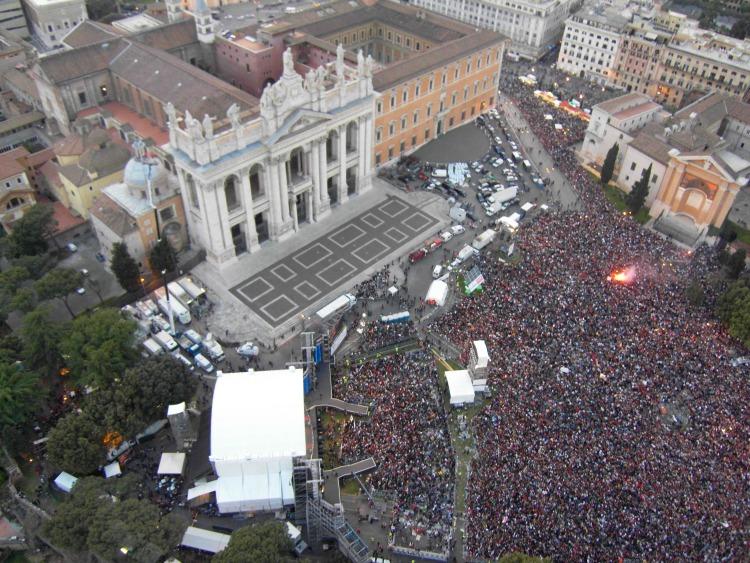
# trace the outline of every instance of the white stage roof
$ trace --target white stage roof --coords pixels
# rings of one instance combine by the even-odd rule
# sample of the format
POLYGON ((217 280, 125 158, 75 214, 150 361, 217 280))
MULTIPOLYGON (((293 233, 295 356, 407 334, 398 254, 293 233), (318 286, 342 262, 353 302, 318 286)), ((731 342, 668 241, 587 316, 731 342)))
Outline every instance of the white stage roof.
POLYGON ((217 379, 213 395, 211 427, 210 461, 237 460, 305 456, 306 446, 304 414, 303 371, 297 367, 286 370, 256 371, 223 374, 217 379))
POLYGON ((181 475, 185 466, 186 454, 184 453, 174 453, 165 452, 161 456, 157 474, 162 475, 181 475))
POLYGON ((197 549, 211 553, 216 553, 221 551, 227 547, 231 536, 228 534, 224 534, 191 526, 186 529, 180 545, 187 547, 197 549))
POLYGON ((445 376, 449 387, 450 401, 452 405, 469 403, 473 403, 475 398, 475 392, 468 370, 456 370, 454 371, 446 371, 445 376))
POLYGON ((428 304, 432 304, 438 306, 443 306, 445 302, 448 291, 448 286, 446 282, 439 280, 434 280, 429 287, 425 300, 428 304))
POLYGON ((182 413, 186 410, 186 402, 181 402, 183 403, 168 405, 167 416, 170 416, 182 413))

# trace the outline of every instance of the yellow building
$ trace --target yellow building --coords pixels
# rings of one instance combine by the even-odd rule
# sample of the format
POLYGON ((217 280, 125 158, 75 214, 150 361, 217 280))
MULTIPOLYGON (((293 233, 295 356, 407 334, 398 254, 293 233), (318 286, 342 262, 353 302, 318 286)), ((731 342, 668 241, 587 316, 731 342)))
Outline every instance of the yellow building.
POLYGON ((58 162, 59 186, 53 189, 53 194, 68 208, 74 213, 85 219, 89 219, 89 211, 94 200, 100 195, 103 188, 122 180, 124 168, 130 157, 129 149, 113 141, 104 129, 95 128, 90 133, 72 136, 55 147, 58 162))

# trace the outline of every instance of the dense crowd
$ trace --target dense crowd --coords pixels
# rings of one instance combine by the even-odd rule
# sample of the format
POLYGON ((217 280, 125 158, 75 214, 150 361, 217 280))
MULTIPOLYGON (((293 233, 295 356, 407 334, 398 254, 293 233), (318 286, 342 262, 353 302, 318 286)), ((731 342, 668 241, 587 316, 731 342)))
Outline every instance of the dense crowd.
POLYGON ((372 405, 371 418, 349 424, 342 438, 342 455, 346 464, 373 457, 378 467, 368 478, 375 489, 395 492, 391 533, 393 542, 399 545, 441 552, 446 551, 450 540, 453 513, 455 461, 441 399, 437 390, 437 374, 433 358, 429 352, 418 351, 405 354, 401 353, 353 367, 348 375, 341 376, 334 382, 334 396, 350 402, 372 405))
POLYGON ((384 349, 409 340, 416 337, 416 329, 412 321, 410 320, 404 322, 389 324, 378 321, 378 322, 367 323, 363 332, 361 346, 363 350, 369 352, 384 349))
POLYGON ((433 322, 430 328, 467 350, 474 339, 485 339, 490 352, 492 400, 474 421, 477 449, 467 491, 467 555, 471 558, 495 558, 514 550, 566 560, 608 560, 627 558, 654 560, 743 560, 750 544, 750 483, 748 463, 750 452, 750 396, 747 368, 731 366, 735 345, 708 311, 689 305, 684 292, 691 280, 705 278, 715 265, 713 250, 704 248, 694 253, 680 250, 610 208, 599 188, 579 167, 572 152, 560 144, 552 123, 542 115, 553 111, 531 97, 519 97, 515 102, 582 199, 585 211, 542 214, 520 230, 516 242, 523 259, 513 267, 490 261, 484 262, 485 293, 458 302, 452 312, 433 322), (619 284, 610 275, 633 266, 635 277, 619 284))
POLYGON ((395 277, 391 275, 390 265, 386 265, 380 270, 374 273, 371 277, 356 285, 352 293, 359 299, 380 299, 388 296, 388 288, 392 286, 396 282, 395 277))

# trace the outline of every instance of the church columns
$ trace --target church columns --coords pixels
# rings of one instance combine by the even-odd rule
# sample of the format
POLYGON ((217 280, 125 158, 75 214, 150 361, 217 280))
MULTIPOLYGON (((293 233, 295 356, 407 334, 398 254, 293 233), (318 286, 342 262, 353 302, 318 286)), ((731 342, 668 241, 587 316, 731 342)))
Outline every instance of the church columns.
POLYGON ((229 214, 223 187, 223 182, 217 182, 213 184, 212 195, 214 201, 212 207, 215 213, 216 224, 213 220, 209 224, 211 229, 215 228, 221 232, 222 246, 222 261, 234 255, 234 250, 232 242, 231 230, 229 224, 229 214))
POLYGON ((311 196, 308 202, 308 213, 312 221, 315 222, 319 220, 320 208, 321 200, 320 202, 321 181, 322 173, 320 169, 320 160, 318 154, 319 141, 315 139, 311 143, 306 149, 305 154, 310 165, 312 184, 311 196))
POLYGON ((327 173, 326 138, 316 140, 313 144, 314 152, 317 146, 317 151, 319 163, 319 172, 318 176, 319 182, 319 195, 320 201, 319 218, 329 213, 330 211, 330 200, 327 189, 327 173))
POLYGON ((339 183, 338 187, 339 199, 339 204, 343 204, 347 201, 348 197, 347 193, 346 176, 346 125, 341 125, 338 129, 339 151, 338 149, 339 163, 339 183))
POLYGON ((249 175, 251 169, 246 169, 241 172, 242 189, 245 200, 245 204, 247 231, 246 236, 249 251, 253 252, 259 248, 257 232, 255 221, 254 208, 249 175))
POLYGON ((358 168, 356 192, 359 194, 365 189, 365 183, 364 179, 367 173, 366 160, 366 156, 369 151, 366 140, 367 127, 366 126, 366 118, 363 117, 358 119, 357 123, 358 139, 357 145, 358 155, 358 168))

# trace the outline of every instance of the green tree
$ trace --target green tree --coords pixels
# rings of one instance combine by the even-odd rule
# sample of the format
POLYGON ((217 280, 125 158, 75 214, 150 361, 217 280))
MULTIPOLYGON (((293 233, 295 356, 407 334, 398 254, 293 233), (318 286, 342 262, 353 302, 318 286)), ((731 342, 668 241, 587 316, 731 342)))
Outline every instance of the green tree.
POLYGON ((47 254, 40 254, 38 255, 26 255, 11 259, 10 261, 12 265, 26 269, 34 280, 41 278, 44 274, 48 272, 54 264, 54 260, 47 254))
POLYGON ((129 253, 126 244, 117 242, 113 245, 112 250, 111 269, 120 284, 125 291, 132 293, 136 291, 140 285, 140 273, 139 268, 136 262, 129 253))
POLYGON ((161 273, 162 271, 173 272, 177 266, 177 261, 175 253, 171 245, 166 238, 160 238, 150 252, 149 259, 152 270, 156 273, 161 273))
POLYGON ((52 465, 77 476, 87 475, 97 470, 106 461, 106 453, 102 440, 104 433, 103 429, 84 413, 73 412, 62 418, 50 432, 47 447, 48 458, 52 465))
POLYGON ((94 419, 105 421, 107 430, 114 430, 125 436, 133 436, 155 421, 165 417, 168 405, 190 400, 195 391, 196 383, 182 363, 169 356, 151 357, 132 368, 127 369, 120 381, 113 385, 101 388, 90 395, 86 408, 94 419))
POLYGON ((27 255, 31 256, 45 253, 48 247, 47 240, 53 236, 57 224, 53 216, 53 209, 51 205, 35 204, 13 225, 13 230, 8 238, 8 250, 11 256, 15 257, 27 255))
POLYGON ((735 279, 740 275, 745 268, 746 255, 746 251, 743 249, 739 249, 730 256, 727 264, 728 272, 729 277, 735 279))
POLYGON ((212 558, 212 563, 245 563, 249 561, 283 561, 291 558, 292 543, 283 524, 276 521, 269 521, 261 524, 246 526, 236 530, 232 534, 227 548, 220 552, 212 558))
POLYGON ((40 299, 44 300, 57 298, 61 300, 72 318, 75 316, 69 305, 69 295, 82 286, 83 276, 79 271, 67 268, 53 268, 33 285, 40 299))
POLYGON ((30 277, 27 269, 20 267, 12 266, 0 274, 0 317, 4 320, 9 313, 17 309, 19 305, 23 304, 20 299, 16 300, 17 293, 22 289, 21 284, 30 277))
POLYGON ((34 310, 24 316, 20 330, 20 334, 23 344, 23 351, 24 357, 29 366, 35 369, 43 369, 48 373, 54 373, 62 363, 62 359, 60 351, 60 343, 68 327, 67 324, 54 323, 50 319, 51 308, 47 305, 41 305, 34 310))
POLYGON ((10 334, 0 338, 0 362, 5 363, 13 363, 24 359, 23 348, 23 341, 17 336, 13 334, 10 334))
POLYGON ((9 432, 17 432, 30 418, 34 413, 38 405, 39 393, 38 385, 40 377, 34 372, 28 371, 18 364, 5 364, 0 364, 0 437, 5 438, 9 432))
POLYGON ((649 191, 649 185, 652 167, 650 164, 649 167, 643 171, 641 177, 634 185, 630 193, 625 196, 625 201, 631 211, 635 214, 642 208, 649 191))
POLYGON ((166 552, 177 545, 186 526, 173 515, 162 516, 157 506, 145 500, 129 499, 116 503, 112 503, 97 511, 97 517, 90 524, 87 536, 87 547, 94 553, 106 561, 122 560, 124 554, 127 561, 154 562, 161 561, 166 552))
POLYGON ((37 296, 35 291, 29 287, 22 287, 17 290, 10 303, 11 310, 27 313, 35 309, 37 305, 37 296))
POLYGON ((99 385, 106 385, 123 373, 139 356, 134 347, 135 331, 135 322, 123 318, 118 310, 110 308, 102 308, 88 314, 80 316, 74 320, 66 336, 62 339, 61 348, 63 356, 75 379, 82 384, 99 385))
POLYGON ((721 320, 726 323, 730 333, 732 336, 742 341, 746 346, 750 345, 750 289, 741 281, 737 281, 730 286, 717 300, 716 313, 721 320))
POLYGON ((117 479, 106 480, 100 477, 82 477, 76 483, 71 494, 58 506, 50 520, 45 523, 44 532, 55 545, 78 552, 84 551, 87 547, 88 533, 95 518, 106 516, 107 510, 114 502, 137 494, 139 482, 135 475, 125 475, 117 479))
POLYGON ((607 186, 612 178, 613 176, 616 161, 619 151, 619 146, 616 142, 608 151, 602 166, 600 181, 603 186, 607 186))

